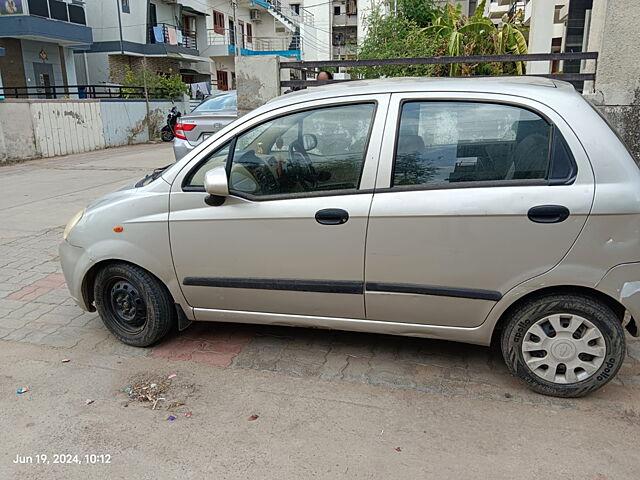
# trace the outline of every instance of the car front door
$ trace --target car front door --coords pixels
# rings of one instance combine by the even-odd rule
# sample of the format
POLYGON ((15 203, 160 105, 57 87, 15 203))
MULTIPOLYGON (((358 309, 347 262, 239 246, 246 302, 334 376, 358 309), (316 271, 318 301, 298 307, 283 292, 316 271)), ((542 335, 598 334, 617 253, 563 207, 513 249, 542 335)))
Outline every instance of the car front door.
POLYGON ((365 272, 367 319, 374 320, 461 327, 475 327, 482 323, 495 303, 509 290, 520 283, 555 267, 571 247, 588 217, 594 193, 594 178, 585 152, 567 124, 552 109, 533 101, 502 95, 450 94, 444 100, 437 94, 393 94, 391 102, 368 229, 365 272))
POLYGON ((172 186, 170 213, 170 238, 176 273, 187 301, 194 307, 197 319, 214 320, 229 312, 243 312, 251 322, 251 315, 286 314, 328 317, 364 318, 364 248, 367 223, 389 94, 341 98, 335 105, 325 100, 284 108, 253 118, 217 140, 178 175, 172 186), (226 164, 230 194, 221 205, 211 204, 203 186, 204 175, 209 169, 226 164))

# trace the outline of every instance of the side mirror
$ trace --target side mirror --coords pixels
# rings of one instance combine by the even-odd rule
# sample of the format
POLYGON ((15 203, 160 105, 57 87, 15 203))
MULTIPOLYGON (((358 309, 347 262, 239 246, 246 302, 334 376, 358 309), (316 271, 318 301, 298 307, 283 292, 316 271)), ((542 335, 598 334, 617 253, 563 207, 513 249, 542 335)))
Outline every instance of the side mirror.
POLYGON ((229 190, 227 174, 224 166, 219 166, 210 170, 205 174, 204 187, 206 192, 212 196, 221 197, 225 197, 229 196, 229 190))

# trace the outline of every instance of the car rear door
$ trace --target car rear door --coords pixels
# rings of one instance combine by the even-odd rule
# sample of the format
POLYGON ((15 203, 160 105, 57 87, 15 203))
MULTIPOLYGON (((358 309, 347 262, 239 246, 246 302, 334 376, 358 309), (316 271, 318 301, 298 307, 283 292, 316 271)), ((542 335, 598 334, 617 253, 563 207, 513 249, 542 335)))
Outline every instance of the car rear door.
POLYGON ((570 128, 555 111, 535 101, 503 95, 461 93, 427 94, 392 94, 368 231, 365 267, 365 292, 367 319, 472 328, 482 323, 491 309, 504 293, 524 281, 549 270, 559 263, 575 241, 589 214, 594 194, 594 179, 586 154, 570 128))
POLYGON ((176 273, 184 294, 200 320, 217 319, 224 312, 243 312, 245 322, 257 314, 287 314, 330 317, 364 318, 364 249, 367 223, 389 94, 358 96, 311 102, 277 110, 247 122, 217 141, 177 177, 172 186, 170 214, 170 238, 176 273), (231 194, 222 205, 210 205, 202 186, 205 173, 213 167, 227 164, 231 194), (303 156, 297 143, 302 139, 308 142, 303 156), (317 138, 315 147, 311 138, 303 136, 311 133, 317 138), (317 176, 310 173, 309 162, 317 176))

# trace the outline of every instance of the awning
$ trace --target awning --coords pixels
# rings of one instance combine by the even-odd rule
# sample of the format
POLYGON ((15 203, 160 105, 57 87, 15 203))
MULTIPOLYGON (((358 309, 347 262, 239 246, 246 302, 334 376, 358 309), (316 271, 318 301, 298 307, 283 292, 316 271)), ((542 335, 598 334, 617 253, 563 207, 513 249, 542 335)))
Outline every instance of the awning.
POLYGON ((187 6, 182 6, 182 12, 192 13, 192 14, 204 16, 210 16, 210 15, 196 10, 191 7, 187 6))
MULTIPOLYGON (((166 57, 193 62, 210 62, 211 60, 210 58, 191 55, 182 53, 174 52, 167 52, 166 57)), ((147 55, 150 56, 152 55, 147 55)))

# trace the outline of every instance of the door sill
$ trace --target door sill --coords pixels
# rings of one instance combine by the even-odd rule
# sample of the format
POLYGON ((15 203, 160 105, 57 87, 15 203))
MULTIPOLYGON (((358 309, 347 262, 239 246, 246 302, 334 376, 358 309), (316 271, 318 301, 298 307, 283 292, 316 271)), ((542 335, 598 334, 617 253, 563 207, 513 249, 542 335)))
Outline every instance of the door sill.
POLYGON ((330 317, 248 311, 213 309, 194 308, 195 321, 202 321, 238 323, 328 329, 427 338, 461 342, 486 346, 490 344, 492 332, 486 323, 475 327, 458 327, 381 321, 361 319, 330 317))

